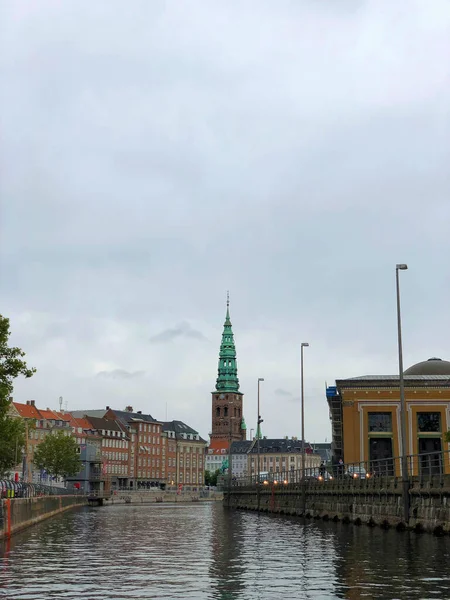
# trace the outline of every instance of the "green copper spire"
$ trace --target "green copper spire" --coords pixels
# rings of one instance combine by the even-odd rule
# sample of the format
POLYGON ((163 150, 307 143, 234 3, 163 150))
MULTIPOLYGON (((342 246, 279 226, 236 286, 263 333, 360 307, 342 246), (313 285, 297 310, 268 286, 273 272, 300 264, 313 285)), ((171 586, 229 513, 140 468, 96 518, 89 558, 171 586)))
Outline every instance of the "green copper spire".
POLYGON ((239 392, 239 381, 237 375, 237 369, 236 352, 229 311, 229 296, 227 292, 227 307, 226 316, 220 349, 218 369, 218 376, 216 382, 216 390, 222 392, 239 392))

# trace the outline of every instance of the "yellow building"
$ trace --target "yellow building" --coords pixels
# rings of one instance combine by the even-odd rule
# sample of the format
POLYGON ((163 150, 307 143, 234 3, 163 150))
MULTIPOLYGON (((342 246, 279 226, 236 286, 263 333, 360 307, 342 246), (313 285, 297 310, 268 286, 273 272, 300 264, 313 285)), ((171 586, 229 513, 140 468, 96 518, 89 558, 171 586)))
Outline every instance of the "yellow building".
MULTIPOLYGON (((401 429, 399 375, 375 375, 336 380, 336 386, 326 388, 332 426, 332 443, 333 461, 336 465, 341 458, 345 464, 368 461, 370 470, 392 474, 399 469, 399 461, 392 460, 400 455, 401 429)), ((450 362, 435 357, 412 366, 404 372, 405 401, 406 405, 406 452, 409 456, 409 471, 415 475, 420 471, 429 473, 450 472, 448 456, 449 445, 443 441, 443 434, 450 429, 450 362)))

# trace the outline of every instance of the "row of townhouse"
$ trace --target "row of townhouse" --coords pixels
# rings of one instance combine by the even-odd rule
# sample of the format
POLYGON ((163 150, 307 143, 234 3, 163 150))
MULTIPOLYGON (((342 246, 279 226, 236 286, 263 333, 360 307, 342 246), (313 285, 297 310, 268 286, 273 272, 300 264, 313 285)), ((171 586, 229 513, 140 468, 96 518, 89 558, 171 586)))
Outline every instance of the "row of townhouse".
POLYGON ((16 465, 14 470, 16 478, 35 483, 44 483, 52 485, 61 485, 62 480, 56 480, 49 477, 45 471, 37 470, 34 466, 33 459, 36 448, 46 437, 58 431, 62 431, 67 435, 72 435, 73 431, 72 426, 67 417, 61 412, 48 409, 38 409, 35 404, 35 400, 29 400, 24 404, 13 401, 10 403, 9 414, 13 417, 23 419, 25 424, 25 443, 24 448, 17 448, 17 452, 16 465))
MULTIPOLYGON (((228 471, 229 458, 231 453, 231 472, 233 477, 238 478, 255 476, 258 471, 258 448, 259 450, 259 471, 271 473, 285 473, 302 469, 303 447, 301 441, 296 438, 269 439, 265 437, 259 440, 259 445, 256 438, 250 441, 232 441, 230 453, 226 440, 217 440, 212 442, 207 451, 206 468, 211 473, 221 468, 222 472, 228 471)), ((305 469, 320 467, 322 458, 309 443, 305 443, 305 469)))
POLYGON ((28 481, 45 481, 45 474, 34 469, 33 456, 35 447, 51 432, 62 430, 75 437, 78 445, 82 467, 77 475, 68 479, 68 485, 88 491, 107 489, 146 489, 163 486, 178 487, 196 487, 204 484, 205 457, 206 443, 196 431, 181 421, 158 421, 148 414, 133 411, 131 406, 122 411, 110 409, 73 411, 69 413, 38 409, 33 400, 23 404, 12 402, 11 414, 26 421, 27 439, 21 464, 16 467, 16 474, 28 481))

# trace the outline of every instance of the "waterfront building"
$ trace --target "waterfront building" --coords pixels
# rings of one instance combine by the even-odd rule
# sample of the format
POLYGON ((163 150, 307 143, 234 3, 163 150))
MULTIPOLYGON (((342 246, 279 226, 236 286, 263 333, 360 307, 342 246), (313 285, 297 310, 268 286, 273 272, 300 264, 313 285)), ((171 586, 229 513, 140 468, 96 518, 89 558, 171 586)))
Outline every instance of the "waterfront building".
POLYGON ((319 454, 323 462, 327 464, 332 462, 332 455, 331 442, 320 442, 318 443, 314 442, 310 444, 314 454, 319 454))
MULTIPOLYGON (((298 471, 302 469, 303 448, 301 440, 294 438, 270 439, 263 437, 259 442, 260 464, 260 472, 277 473, 287 473, 293 471, 298 471)), ((258 471, 258 441, 256 438, 251 442, 251 446, 248 452, 248 472, 251 476, 255 476, 258 471)), ((310 444, 305 442, 305 469, 320 467, 322 460, 320 454, 314 454, 310 444)))
POLYGON ((80 421, 74 419, 73 423, 79 440, 79 457, 81 464, 80 470, 76 475, 67 477, 66 482, 67 489, 80 491, 84 493, 97 493, 101 494, 105 489, 108 479, 106 475, 103 471, 102 442, 102 437, 94 430, 89 428, 89 423, 86 427, 82 427, 80 421))
MULTIPOLYGON (((401 424, 400 415, 400 391, 398 375, 373 375, 336 380, 336 385, 328 387, 326 391, 332 427, 332 446, 333 460, 336 464, 341 457, 345 463, 370 461, 387 472, 394 474, 394 461, 388 460, 400 455, 401 424)), ((442 454, 442 450, 448 450, 448 445, 442 435, 450 429, 450 362, 435 357, 411 366, 404 373, 406 416, 406 449, 408 455, 423 455, 408 461, 414 474, 422 468, 433 472, 450 471, 447 453, 442 454)))
POLYGON ((205 457, 205 449, 207 442, 200 436, 198 432, 183 422, 175 420, 162 424, 164 447, 166 451, 165 455, 167 460, 166 468, 166 473, 171 473, 167 478, 167 483, 181 488, 190 488, 204 485, 205 457), (175 459, 175 465, 172 464, 175 459))
POLYGON ((250 474, 249 467, 248 454, 253 444, 253 441, 245 440, 239 442, 234 441, 231 446, 230 457, 231 455, 231 470, 232 476, 237 478, 246 477, 250 474))
POLYGON ((101 437, 101 446, 102 468, 103 474, 106 476, 105 481, 107 490, 128 487, 129 471, 129 438, 125 429, 118 420, 88 416, 83 417, 101 437))
POLYGON ((243 410, 243 394, 240 390, 237 368, 236 351, 229 308, 229 300, 227 297, 227 308, 219 354, 218 373, 215 389, 212 393, 212 425, 210 435, 210 447, 215 451, 218 446, 228 448, 233 441, 241 441, 246 439, 246 427, 243 410))
POLYGON ((25 405, 14 401, 10 404, 9 414, 13 417, 24 419, 25 425, 25 445, 23 449, 18 448, 18 459, 21 458, 21 463, 16 465, 15 471, 17 477, 29 482, 38 483, 44 483, 48 485, 61 485, 63 482, 61 478, 57 480, 48 476, 45 472, 35 468, 33 460, 35 450, 39 443, 44 440, 47 435, 59 431, 65 431, 67 435, 71 435, 71 430, 62 413, 48 409, 37 409, 34 400, 28 400, 25 405))
POLYGON ((148 489, 152 487, 158 487, 166 481, 163 472, 164 461, 162 451, 162 423, 153 418, 151 414, 145 414, 141 411, 133 412, 132 406, 128 406, 124 411, 108 408, 104 418, 117 418, 128 433, 130 441, 129 452, 129 487, 136 489, 148 489))
POLYGON ((209 471, 210 473, 214 473, 218 470, 224 471, 228 466, 228 461, 229 445, 228 440, 219 440, 212 440, 207 449, 205 456, 205 471, 209 471))
MULTIPOLYGON (((16 478, 31 482, 35 479, 36 475, 32 459, 36 447, 40 440, 39 433, 36 437, 35 432, 37 424, 42 418, 36 406, 34 400, 28 400, 25 404, 12 401, 9 410, 9 415, 14 418, 24 419, 25 427, 25 445, 23 449, 18 448, 16 464, 14 470, 16 478)), ((42 437, 45 435, 42 432, 42 437)))

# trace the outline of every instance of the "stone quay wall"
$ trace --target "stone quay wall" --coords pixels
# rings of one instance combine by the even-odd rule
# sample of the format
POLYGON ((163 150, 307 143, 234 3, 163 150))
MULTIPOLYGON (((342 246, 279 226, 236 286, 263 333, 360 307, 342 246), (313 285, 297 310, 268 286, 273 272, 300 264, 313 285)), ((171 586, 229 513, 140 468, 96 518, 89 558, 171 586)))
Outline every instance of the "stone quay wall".
POLYGON ((105 498, 105 505, 112 504, 143 504, 166 503, 173 503, 212 502, 223 501, 223 493, 219 492, 211 492, 207 495, 203 495, 196 492, 186 492, 178 493, 175 491, 161 491, 157 492, 147 491, 118 491, 105 498))
POLYGON ((0 539, 4 538, 8 539, 15 533, 23 529, 50 517, 61 513, 78 506, 83 506, 87 505, 87 497, 79 495, 63 495, 59 496, 44 496, 28 498, 9 498, 1 500, 0 511, 0 539))
POLYGON ((255 489, 232 488, 232 493, 224 492, 224 505, 236 509, 251 510, 289 515, 302 516, 308 518, 339 521, 383 527, 410 528, 419 532, 423 531, 439 534, 450 533, 450 486, 446 487, 439 486, 425 488, 414 484, 409 490, 410 502, 409 520, 405 521, 403 514, 402 485, 378 489, 366 485, 344 488, 326 484, 305 490, 305 509, 302 491, 299 486, 295 488, 267 486, 261 487, 259 497, 255 489))

